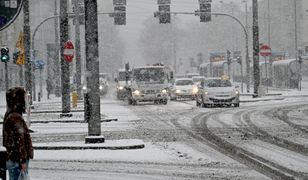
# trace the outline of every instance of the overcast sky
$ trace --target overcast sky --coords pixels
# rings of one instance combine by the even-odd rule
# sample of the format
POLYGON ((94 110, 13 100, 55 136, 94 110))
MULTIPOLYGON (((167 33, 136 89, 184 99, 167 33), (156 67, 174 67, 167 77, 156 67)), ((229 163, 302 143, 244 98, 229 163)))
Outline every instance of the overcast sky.
MULTIPOLYGON (((117 26, 120 30, 121 34, 121 38, 123 38, 126 46, 126 52, 125 57, 127 58, 123 61, 129 61, 133 64, 140 62, 142 62, 140 51, 137 45, 140 33, 143 28, 143 22, 149 17, 154 17, 154 12, 158 10, 157 0, 127 0, 126 13, 127 11, 126 20, 126 26, 117 26)), ((176 12, 193 12, 199 8, 198 0, 171 0, 171 11, 176 12)), ((183 23, 190 21, 199 21, 198 17, 191 15, 178 15, 183 23)), ((232 2, 241 4, 241 7, 244 8, 243 0, 214 0, 212 1, 214 4, 225 3, 230 3, 232 2)), ((252 0, 248 0, 248 6, 250 6, 252 0)))

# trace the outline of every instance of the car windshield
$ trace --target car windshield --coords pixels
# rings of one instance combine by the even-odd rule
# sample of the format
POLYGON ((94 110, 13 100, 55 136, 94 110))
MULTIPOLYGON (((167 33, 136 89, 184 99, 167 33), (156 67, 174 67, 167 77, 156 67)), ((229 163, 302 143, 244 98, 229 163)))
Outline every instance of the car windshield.
POLYGON ((175 83, 175 85, 179 86, 192 85, 195 83, 191 80, 177 80, 175 83))
POLYGON ((163 68, 137 68, 139 69, 134 69, 133 76, 134 79, 139 82, 155 82, 162 83, 164 82, 164 78, 165 76, 163 68))
POLYGON ((206 80, 204 85, 207 87, 231 87, 232 85, 230 81, 231 80, 229 80, 213 79, 211 80, 206 80))

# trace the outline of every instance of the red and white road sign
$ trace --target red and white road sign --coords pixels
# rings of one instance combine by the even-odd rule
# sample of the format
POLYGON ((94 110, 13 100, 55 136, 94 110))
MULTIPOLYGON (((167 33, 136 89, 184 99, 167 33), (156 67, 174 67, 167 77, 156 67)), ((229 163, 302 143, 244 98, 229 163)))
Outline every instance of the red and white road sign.
POLYGON ((72 62, 72 61, 74 57, 74 46, 73 44, 69 39, 64 45, 63 55, 65 60, 68 62, 72 62))
POLYGON ((264 44, 260 46, 260 55, 266 57, 266 56, 270 56, 271 54, 271 49, 269 45, 265 44, 264 44))

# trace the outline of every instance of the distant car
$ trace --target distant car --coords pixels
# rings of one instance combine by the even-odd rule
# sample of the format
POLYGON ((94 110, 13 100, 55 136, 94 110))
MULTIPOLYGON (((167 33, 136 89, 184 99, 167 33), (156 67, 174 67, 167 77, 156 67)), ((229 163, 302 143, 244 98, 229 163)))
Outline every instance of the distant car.
POLYGON ((192 78, 193 82, 197 85, 200 85, 202 81, 204 81, 206 78, 203 76, 195 76, 193 77, 192 78))
POLYGON ((239 97, 240 93, 239 92, 238 87, 234 87, 231 82, 228 78, 220 78, 216 77, 218 78, 207 78, 203 81, 201 83, 199 87, 198 86, 198 91, 196 97, 196 105, 199 106, 205 107, 220 106, 230 106, 239 107, 239 97))
POLYGON ((191 78, 178 78, 180 79, 175 79, 175 81, 171 88, 170 93, 170 99, 172 100, 176 100, 185 98, 186 99, 188 98, 193 100, 194 99, 196 94, 198 90, 197 86, 195 84, 191 78))
POLYGON ((200 76, 200 74, 198 73, 188 73, 183 76, 186 78, 192 78, 196 76, 200 76))

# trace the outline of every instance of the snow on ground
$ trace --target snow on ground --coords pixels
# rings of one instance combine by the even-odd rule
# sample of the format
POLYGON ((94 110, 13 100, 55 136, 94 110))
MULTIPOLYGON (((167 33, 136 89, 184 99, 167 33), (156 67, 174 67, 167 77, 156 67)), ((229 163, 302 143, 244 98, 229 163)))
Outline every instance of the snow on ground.
MULTIPOLYGON (((145 142, 145 148, 132 150, 47 150, 35 150, 35 160, 65 160, 110 161, 127 161, 150 162, 183 162, 183 158, 187 162, 194 162, 198 161, 207 162, 215 161, 214 157, 207 156, 190 147, 179 142, 166 143, 162 142, 158 144, 154 144, 149 142, 145 142)), ((123 131, 134 128, 133 121, 139 119, 134 113, 120 103, 120 104, 114 100, 110 99, 105 99, 101 101, 101 113, 105 115, 108 118, 118 118, 117 122, 102 123, 102 133, 105 131, 121 130, 123 131)), ((50 123, 46 124, 32 124, 31 129, 35 130, 35 135, 46 134, 80 133, 87 134, 87 124, 73 123, 66 124, 60 123, 50 123)), ((283 96, 262 97, 258 99, 275 98, 280 98, 284 96, 289 96, 308 95, 308 80, 302 85, 302 91, 294 90, 284 90, 270 89, 269 93, 281 93, 283 96)), ((5 92, 0 92, 0 122, 3 121, 3 117, 6 110, 5 92)), ((181 106, 188 110, 192 107, 196 107, 194 101, 191 101, 185 104, 179 104, 175 102, 171 102, 168 106, 181 109, 181 106)), ((62 99, 51 96, 52 100, 42 99, 42 103, 59 103, 62 99)), ((260 102, 247 103, 242 103, 241 106, 258 103, 262 104, 267 103, 273 103, 273 101, 269 102, 260 101, 260 102)), ((190 123, 190 119, 184 116, 182 122, 188 126, 190 123)), ((294 99, 290 98, 291 99, 277 100, 278 103, 282 101, 285 103, 294 101, 294 99)), ((249 96, 242 96, 241 100, 253 100, 253 98, 249 96)), ((44 118, 43 116, 36 116, 37 119, 44 118)), ((204 109, 200 109, 200 111, 205 111, 204 109)), ((2 131, 2 126, 0 126, 0 130, 2 131)), ((59 144, 65 145, 64 142, 59 144)), ((251 144, 250 147, 254 147, 251 144)), ((262 152, 260 149, 258 152, 262 152)))

